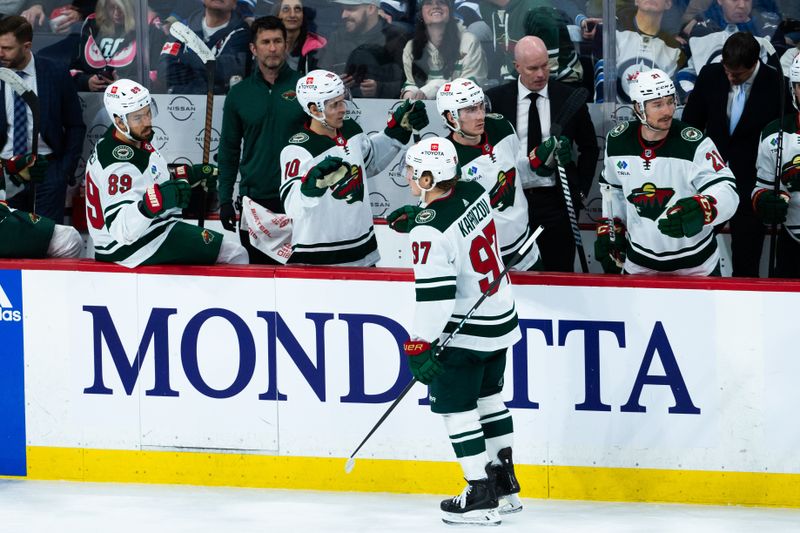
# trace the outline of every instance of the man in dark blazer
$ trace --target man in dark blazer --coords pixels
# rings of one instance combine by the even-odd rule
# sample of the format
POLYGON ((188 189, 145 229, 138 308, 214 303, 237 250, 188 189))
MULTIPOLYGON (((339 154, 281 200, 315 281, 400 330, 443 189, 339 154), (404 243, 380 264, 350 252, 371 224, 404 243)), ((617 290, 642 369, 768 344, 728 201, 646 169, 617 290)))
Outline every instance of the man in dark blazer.
MULTIPOLYGON (((26 211, 35 212, 60 224, 63 220, 67 184, 74 176, 86 132, 80 102, 73 82, 66 68, 31 53, 32 28, 25 18, 18 16, 8 16, 0 19, 0 64, 18 73, 29 87, 36 87, 40 109, 40 135, 37 161, 28 171, 32 180, 43 180, 33 187, 29 181, 18 187, 11 181, 11 176, 5 177, 9 206, 26 211)), ((32 148, 32 115, 27 106, 17 106, 13 91, 0 82, 0 159, 6 162, 19 155, 23 161, 32 148), (25 124, 28 133, 20 139, 15 134, 16 124, 25 124)), ((9 174, 9 166, 4 162, 5 171, 9 174)))
MULTIPOLYGON (((549 138, 551 125, 567 99, 577 89, 549 78, 547 47, 539 37, 526 36, 516 44, 514 65, 519 76, 517 80, 486 91, 494 113, 500 113, 514 125, 520 138, 521 151, 517 159, 517 168, 529 205, 529 219, 531 229, 541 225, 546 229, 537 241, 540 250, 545 271, 573 272, 576 248, 564 197, 553 166, 541 166, 535 171, 531 167, 532 151, 549 138)), ((563 126, 561 135, 568 139, 559 153, 561 161, 569 160, 565 167, 573 202, 578 214, 584 197, 589 193, 599 155, 599 151, 594 128, 585 102, 563 126), (578 153, 577 162, 572 159, 572 143, 576 144, 578 153)))
POLYGON ((749 32, 740 32, 731 36, 725 43, 722 50, 722 62, 704 66, 698 76, 696 84, 683 111, 682 120, 702 131, 714 141, 722 158, 730 167, 735 177, 740 200, 736 213, 730 220, 733 276, 758 277, 765 227, 753 212, 750 197, 756 181, 756 161, 761 132, 766 125, 780 116, 780 105, 778 91, 781 78, 777 71, 759 61, 760 47, 755 38, 749 32))

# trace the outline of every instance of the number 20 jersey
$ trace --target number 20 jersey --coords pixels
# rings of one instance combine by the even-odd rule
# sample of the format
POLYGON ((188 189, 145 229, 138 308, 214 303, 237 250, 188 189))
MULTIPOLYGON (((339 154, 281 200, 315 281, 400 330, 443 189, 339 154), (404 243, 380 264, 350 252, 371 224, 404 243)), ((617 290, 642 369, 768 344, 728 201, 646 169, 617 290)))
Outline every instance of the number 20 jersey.
MULTIPOLYGON (((455 188, 445 195, 429 203, 417 216, 410 237, 415 278, 416 308, 411 334, 412 338, 432 342, 437 339, 443 340, 457 325, 504 268, 500 254, 497 233, 488 196, 478 182, 458 182, 455 188)), ((487 352, 509 347, 521 338, 511 285, 507 277, 499 285, 495 292, 485 299, 448 346, 487 352)))

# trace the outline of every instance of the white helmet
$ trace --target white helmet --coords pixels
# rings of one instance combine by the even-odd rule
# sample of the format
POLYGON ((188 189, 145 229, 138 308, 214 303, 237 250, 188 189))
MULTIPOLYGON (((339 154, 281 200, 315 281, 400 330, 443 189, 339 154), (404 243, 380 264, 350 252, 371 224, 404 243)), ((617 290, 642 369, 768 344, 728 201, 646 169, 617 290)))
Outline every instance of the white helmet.
POLYGON ((312 118, 318 120, 328 127, 324 114, 325 103, 337 97, 345 94, 346 90, 345 86, 339 76, 332 72, 319 69, 310 72, 298 80, 296 84, 296 92, 297 98, 304 111, 312 118), (315 104, 318 110, 322 113, 322 117, 312 114, 309 108, 309 104, 315 104))
POLYGON ((484 102, 484 94, 480 86, 470 80, 463 78, 458 78, 442 85, 437 92, 436 100, 438 112, 443 118, 448 128, 463 135, 459 121, 459 110, 479 104, 484 102), (455 128, 447 121, 445 113, 449 111, 456 122, 455 128))
POLYGON ((412 178, 419 184, 419 180, 425 172, 430 172, 432 176, 432 183, 430 188, 426 189, 420 186, 423 191, 427 192, 433 189, 437 183, 452 179, 460 175, 460 171, 456 149, 450 140, 442 137, 429 137, 410 147, 407 151, 405 161, 411 172, 412 178))
POLYGON ((134 139, 130 135, 130 128, 127 121, 127 115, 151 105, 152 101, 149 90, 135 81, 128 79, 119 79, 107 87, 104 94, 104 106, 112 122, 123 135, 132 140, 134 139), (123 130, 116 124, 115 116, 120 116, 127 130, 123 130))
POLYGON ((673 82, 665 72, 659 69, 652 69, 650 70, 637 72, 631 81, 629 91, 632 102, 639 104, 639 111, 634 105, 634 111, 641 122, 647 127, 651 129, 656 129, 647 123, 645 112, 645 102, 670 95, 675 96, 676 92, 673 82))
POLYGON ((790 87, 792 90, 792 101, 796 109, 800 110, 797 98, 794 92, 794 83, 800 83, 800 52, 794 59, 792 63, 789 68, 789 75, 790 87))

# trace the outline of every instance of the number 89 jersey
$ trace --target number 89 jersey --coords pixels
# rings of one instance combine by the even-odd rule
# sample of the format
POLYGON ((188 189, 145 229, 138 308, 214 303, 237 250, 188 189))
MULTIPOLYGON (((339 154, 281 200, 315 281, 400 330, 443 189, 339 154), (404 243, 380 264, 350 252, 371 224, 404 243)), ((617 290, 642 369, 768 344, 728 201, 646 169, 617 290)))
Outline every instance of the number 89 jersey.
POLYGON ((180 208, 169 209, 156 218, 148 218, 138 208, 148 186, 169 181, 169 172, 163 156, 148 143, 143 143, 142 148, 137 148, 116 138, 113 133, 115 129, 113 124, 98 142, 88 160, 86 176, 86 212, 89 231, 95 250, 95 259, 99 261, 115 262, 130 268, 140 265, 156 253, 181 215, 180 208))
MULTIPOLYGON (((415 278, 416 310, 410 337, 431 342, 437 339, 443 340, 458 324, 504 268, 489 199, 482 186, 476 182, 458 182, 456 187, 445 195, 429 203, 417 216, 410 237, 415 278)), ((487 352, 509 347, 521 338, 510 282, 507 277, 482 304, 448 346, 487 352)))

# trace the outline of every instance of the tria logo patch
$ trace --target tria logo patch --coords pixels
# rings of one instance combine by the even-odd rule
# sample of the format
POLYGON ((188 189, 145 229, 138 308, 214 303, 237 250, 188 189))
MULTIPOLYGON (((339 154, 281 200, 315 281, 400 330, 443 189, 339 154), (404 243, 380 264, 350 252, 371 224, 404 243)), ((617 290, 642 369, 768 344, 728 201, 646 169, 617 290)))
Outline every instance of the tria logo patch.
POLYGON ((0 284, 0 321, 14 322, 18 322, 22 320, 21 312, 19 310, 15 310, 10 300, 0 284))
POLYGON ((647 181, 641 188, 633 189, 631 193, 627 196, 627 200, 633 205, 640 216, 655 221, 664 211, 671 198, 674 196, 675 192, 673 188, 659 188, 653 183, 647 181))

